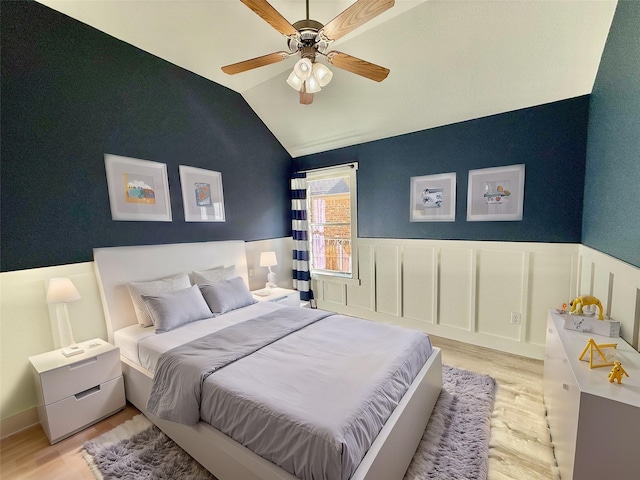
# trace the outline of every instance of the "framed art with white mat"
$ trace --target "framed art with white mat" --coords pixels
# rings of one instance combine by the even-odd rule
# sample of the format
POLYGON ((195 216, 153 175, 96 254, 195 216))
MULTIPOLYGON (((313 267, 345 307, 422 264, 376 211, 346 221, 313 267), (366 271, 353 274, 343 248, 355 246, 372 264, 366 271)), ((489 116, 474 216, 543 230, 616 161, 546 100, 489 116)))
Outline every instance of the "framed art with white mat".
POLYGON ((105 165, 111 211, 113 220, 130 221, 162 221, 171 222, 172 218, 166 164, 157 162, 126 157, 109 154, 105 154, 105 165))
POLYGON ((438 221, 449 222, 455 221, 456 195, 456 173, 439 174, 423 176, 411 177, 410 186, 410 222, 434 222, 438 221))
POLYGON ((183 201, 185 217, 185 222, 225 222, 225 214, 222 181, 222 176, 220 172, 202 169, 188 166, 180 165, 179 167, 183 201))
POLYGON ((470 170, 468 180, 467 209, 467 221, 517 221, 522 220, 523 210, 525 171, 524 163, 518 165, 470 170))

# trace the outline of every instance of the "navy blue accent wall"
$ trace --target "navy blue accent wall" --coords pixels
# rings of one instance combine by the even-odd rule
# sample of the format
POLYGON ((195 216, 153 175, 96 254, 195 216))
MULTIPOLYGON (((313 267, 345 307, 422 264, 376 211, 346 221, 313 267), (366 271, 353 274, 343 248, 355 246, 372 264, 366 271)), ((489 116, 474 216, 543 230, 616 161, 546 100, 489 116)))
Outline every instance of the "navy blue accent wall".
POLYGON ((580 242, 589 97, 582 96, 571 99, 441 127, 294 159, 294 170, 302 170, 355 161, 359 161, 358 180, 358 230, 361 237, 555 242, 580 242), (525 163, 525 191, 523 220, 506 222, 466 222, 468 170, 525 163), (409 222, 410 177, 449 172, 457 172, 456 222, 409 222))
POLYGON ((182 69, 72 19, 36 2, 1 2, 2 88, 1 271, 91 261, 93 247, 238 239, 249 241, 290 235, 288 179, 292 159, 239 94, 182 69), (107 153, 167 163, 173 222, 124 222, 111 220, 103 154, 107 153), (222 172, 226 212, 226 223, 184 223, 178 166, 182 164, 222 172))
POLYGON ((619 1, 603 54, 591 97, 588 139, 582 243, 640 268, 640 1, 619 1))

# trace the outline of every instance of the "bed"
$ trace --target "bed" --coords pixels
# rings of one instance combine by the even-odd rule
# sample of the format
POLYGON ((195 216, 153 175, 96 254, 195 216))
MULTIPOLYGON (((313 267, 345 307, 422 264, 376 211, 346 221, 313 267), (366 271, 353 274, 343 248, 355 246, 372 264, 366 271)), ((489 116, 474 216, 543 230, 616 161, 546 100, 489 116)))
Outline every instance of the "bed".
MULTIPOLYGON (((146 406, 153 391, 154 370, 162 349, 168 350, 174 347, 172 335, 149 335, 150 330, 134 327, 138 322, 126 285, 130 282, 139 282, 168 277, 176 274, 233 265, 236 274, 248 284, 244 241, 223 241, 165 245, 103 248, 94 250, 95 267, 104 308, 109 340, 120 347, 127 399, 145 414, 148 418, 220 480, 293 480, 297 477, 234 440, 218 429, 203 421, 188 425, 152 414, 146 406), (142 360, 135 346, 136 339, 127 339, 123 332, 132 330, 152 339, 148 342, 166 344, 154 353, 143 354, 148 358, 142 360)), ((401 480, 419 443, 440 390, 442 382, 441 356, 439 349, 433 347, 427 359, 416 368, 415 378, 386 420, 361 461, 357 459, 348 475, 351 480, 401 480)), ((228 317, 230 324, 245 322, 245 311, 255 310, 250 316, 271 315, 283 306, 260 302, 218 317, 224 325, 228 317)), ((320 325, 335 323, 336 319, 330 318, 315 320, 301 330, 303 336, 320 325)), ((304 315, 315 315, 316 311, 284 307, 284 309, 313 312, 304 315)), ((356 321, 374 323, 364 320, 352 319, 356 321)), ((283 316, 284 310, 276 313, 283 316)))

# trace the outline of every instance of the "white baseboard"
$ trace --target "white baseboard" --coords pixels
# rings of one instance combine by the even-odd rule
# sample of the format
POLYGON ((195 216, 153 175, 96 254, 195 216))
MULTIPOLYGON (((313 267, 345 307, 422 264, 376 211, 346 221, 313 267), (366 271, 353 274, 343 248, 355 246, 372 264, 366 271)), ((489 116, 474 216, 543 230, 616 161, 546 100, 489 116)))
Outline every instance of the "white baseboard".
POLYGON ((0 440, 2 440, 39 423, 37 407, 33 407, 19 413, 1 420, 0 421, 0 440))

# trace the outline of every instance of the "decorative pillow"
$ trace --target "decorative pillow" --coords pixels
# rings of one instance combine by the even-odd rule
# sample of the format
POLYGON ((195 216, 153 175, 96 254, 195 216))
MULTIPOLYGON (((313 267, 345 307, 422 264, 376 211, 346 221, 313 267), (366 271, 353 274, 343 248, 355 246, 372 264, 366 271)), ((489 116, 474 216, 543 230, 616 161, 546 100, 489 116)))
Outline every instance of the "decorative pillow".
POLYGON ((137 319, 140 325, 146 327, 153 325, 153 320, 149 311, 145 303, 142 298, 142 295, 158 295, 190 287, 191 283, 187 274, 183 273, 175 276, 154 281, 144 282, 132 282, 128 284, 128 288, 134 307, 137 319))
POLYGON ((235 265, 227 267, 222 267, 201 271, 193 271, 190 275, 190 277, 192 284, 205 285, 219 282, 231 279, 236 277, 235 269, 235 265))
POLYGON ((188 288, 168 293, 153 296, 147 295, 142 296, 153 318, 153 322, 156 327, 155 334, 163 333, 174 329, 185 324, 212 317, 212 314, 207 305, 197 285, 188 288))
POLYGON ((222 314, 257 302, 253 297, 245 283, 241 277, 236 277, 229 280, 219 282, 209 285, 200 285, 200 289, 203 295, 205 300, 214 316, 222 314))

